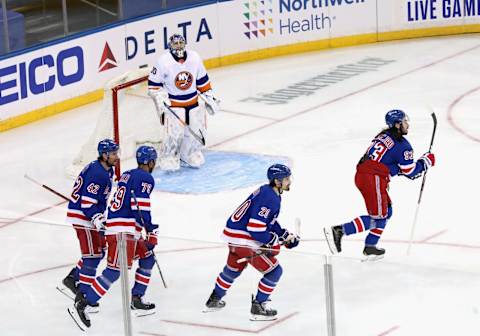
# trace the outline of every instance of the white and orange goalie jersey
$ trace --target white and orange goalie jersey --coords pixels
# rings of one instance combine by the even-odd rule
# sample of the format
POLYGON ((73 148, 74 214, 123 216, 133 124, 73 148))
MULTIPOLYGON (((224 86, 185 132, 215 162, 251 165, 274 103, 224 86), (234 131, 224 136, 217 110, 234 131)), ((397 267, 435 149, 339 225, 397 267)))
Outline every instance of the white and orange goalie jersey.
POLYGON ((152 70, 148 78, 149 91, 164 90, 168 93, 168 97, 171 103, 171 107, 190 107, 198 105, 198 92, 203 93, 211 89, 210 80, 202 60, 196 51, 186 50, 186 61, 179 61, 175 60, 171 53, 167 51, 160 56, 152 70))

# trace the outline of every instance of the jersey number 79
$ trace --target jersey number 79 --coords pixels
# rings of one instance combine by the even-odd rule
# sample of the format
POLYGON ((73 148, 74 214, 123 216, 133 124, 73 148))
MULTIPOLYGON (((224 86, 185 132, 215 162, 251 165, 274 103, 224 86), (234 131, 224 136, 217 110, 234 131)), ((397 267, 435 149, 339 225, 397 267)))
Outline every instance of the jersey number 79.
POLYGON ((126 188, 127 187, 123 186, 116 191, 111 202, 110 209, 110 211, 114 212, 119 210, 122 206, 124 201, 125 196, 126 188))

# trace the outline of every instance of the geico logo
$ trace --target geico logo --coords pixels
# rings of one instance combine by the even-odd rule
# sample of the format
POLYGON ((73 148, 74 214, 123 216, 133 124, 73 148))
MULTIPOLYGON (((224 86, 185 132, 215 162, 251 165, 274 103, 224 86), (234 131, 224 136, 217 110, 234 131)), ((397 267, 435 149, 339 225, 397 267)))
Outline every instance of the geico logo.
POLYGON ((182 90, 186 90, 190 88, 193 82, 193 75, 187 71, 183 71, 178 74, 177 75, 175 79, 175 84, 178 89, 182 90))
POLYGON ((47 55, 35 58, 28 63, 24 62, 6 67, 0 69, 0 105, 4 105, 18 100, 27 98, 29 94, 37 95, 54 89, 57 83, 61 86, 69 85, 80 81, 84 75, 84 57, 82 48, 78 46, 60 51, 57 56, 47 55))

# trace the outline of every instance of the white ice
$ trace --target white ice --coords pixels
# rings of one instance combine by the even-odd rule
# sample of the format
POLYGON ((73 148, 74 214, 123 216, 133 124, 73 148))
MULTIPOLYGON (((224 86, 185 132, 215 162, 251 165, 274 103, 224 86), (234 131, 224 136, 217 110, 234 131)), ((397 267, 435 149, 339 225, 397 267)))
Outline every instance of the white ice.
MULTIPOLYGON (((379 243, 387 250, 386 259, 376 263, 360 263, 364 235, 349 236, 344 243, 344 253, 332 259, 334 281, 337 336, 480 335, 480 223, 477 216, 479 203, 480 123, 478 106, 480 101, 480 44, 478 34, 383 43, 295 55, 216 69, 210 72, 217 95, 222 98, 225 112, 209 119, 209 149, 288 156, 293 164, 294 183, 283 199, 280 223, 292 229, 295 216, 301 218, 303 241, 296 250, 282 252, 279 258, 285 272, 272 297, 271 305, 278 309, 280 319, 275 322, 249 322, 250 294, 255 292, 260 275, 249 268, 236 282, 226 297, 227 307, 221 312, 206 314, 200 312, 225 262, 226 248, 218 238, 227 217, 253 190, 255 186, 206 195, 187 195, 153 192, 153 217, 160 225, 162 237, 156 251, 169 287, 164 290, 155 268, 146 298, 159 306, 154 316, 133 319, 134 334, 159 336, 212 335, 323 335, 327 334, 323 266, 328 250, 321 231, 323 227, 344 223, 365 212, 363 201, 353 182, 355 165, 373 137, 384 125, 384 114, 391 108, 403 108, 411 118, 409 138, 417 157, 428 149, 432 129, 431 108, 440 119, 433 149, 438 162, 428 173, 410 257, 406 253, 421 183, 397 176, 391 181, 390 192, 395 212, 379 243), (308 97, 295 98, 283 106, 240 102, 243 98, 273 91, 329 71, 339 65, 357 62, 367 57, 377 57, 396 61, 378 69, 327 87, 308 97)), ((79 258, 79 250, 74 231, 64 223, 66 205, 61 199, 24 179, 26 173, 68 195, 73 182, 65 174, 65 170, 94 126, 102 104, 96 103, 0 134, 0 335, 74 335, 81 334, 66 313, 71 301, 56 291, 55 287, 79 258)), ((101 301, 101 312, 93 317, 89 335, 122 335, 123 329, 119 281, 101 301)))

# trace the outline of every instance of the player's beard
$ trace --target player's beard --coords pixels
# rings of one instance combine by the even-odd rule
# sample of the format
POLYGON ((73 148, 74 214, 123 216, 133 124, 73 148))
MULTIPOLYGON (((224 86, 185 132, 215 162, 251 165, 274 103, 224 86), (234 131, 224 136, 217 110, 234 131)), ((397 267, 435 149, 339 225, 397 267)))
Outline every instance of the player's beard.
POLYGON ((116 165, 119 159, 117 158, 113 159, 113 158, 108 157, 106 162, 109 167, 112 167, 116 165))

